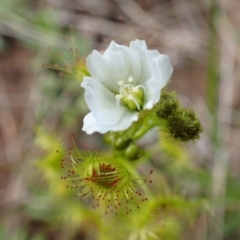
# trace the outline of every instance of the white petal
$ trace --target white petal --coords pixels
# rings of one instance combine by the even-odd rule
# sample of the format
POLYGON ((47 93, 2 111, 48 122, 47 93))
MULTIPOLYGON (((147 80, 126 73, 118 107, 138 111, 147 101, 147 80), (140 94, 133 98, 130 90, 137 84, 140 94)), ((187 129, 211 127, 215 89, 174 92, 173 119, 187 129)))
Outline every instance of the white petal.
POLYGON ((161 54, 156 50, 148 50, 147 47, 146 42, 143 40, 138 40, 137 38, 137 40, 130 42, 130 48, 135 50, 135 51, 139 52, 139 50, 140 50, 150 57, 151 59, 155 57, 157 57, 161 54))
POLYGON ((150 70, 151 59, 149 55, 148 54, 147 46, 145 41, 135 40, 130 43, 130 48, 134 50, 138 55, 139 60, 140 58, 141 64, 141 73, 138 80, 138 84, 143 85, 145 85, 145 83, 152 75, 151 68, 150 70))
POLYGON ((160 54, 158 58, 153 59, 151 66, 153 75, 148 81, 147 79, 146 86, 147 92, 145 98, 144 104, 144 108, 149 109, 151 109, 155 103, 159 102, 161 91, 161 89, 164 88, 171 76, 173 71, 173 68, 169 59, 168 56, 160 54))
POLYGON ((145 95, 144 104, 144 109, 151 109, 154 105, 156 103, 159 101, 161 92, 161 89, 156 86, 158 79, 153 76, 152 78, 147 81, 146 87, 147 91, 145 95))
POLYGON ((85 94, 84 94, 86 102, 94 117, 99 124, 106 125, 113 125, 117 123, 122 116, 125 110, 125 109, 117 106, 116 103, 115 94, 113 93, 109 90, 100 82, 93 78, 89 77, 85 77, 81 85, 85 90, 85 94))
POLYGON ((94 117, 92 112, 89 113, 84 117, 83 122, 83 126, 82 130, 86 132, 87 134, 91 134, 95 132, 97 132, 102 133, 102 134, 107 132, 108 130, 107 128, 99 124, 94 117))
MULTIPOLYGON (((129 70, 128 69, 128 74, 127 78, 125 77, 121 80, 126 80, 130 77, 128 76, 132 76, 134 80, 139 79, 139 77, 141 73, 141 62, 138 56, 138 53, 130 48, 123 45, 119 45, 113 41, 110 44, 110 45, 106 50, 103 55, 108 58, 111 53, 113 52, 117 52, 122 54, 124 59, 123 60, 129 70)), ((133 83, 135 83, 134 81, 133 83)))
POLYGON ((169 57, 167 55, 161 54, 158 58, 153 60, 153 72, 155 76, 155 77, 159 79, 158 82, 159 85, 158 85, 161 89, 164 88, 171 77, 173 72, 173 68, 170 61, 169 57))
POLYGON ((82 130, 86 132, 87 134, 91 134, 94 132, 98 132, 103 134, 109 131, 122 131, 128 128, 133 122, 138 120, 138 117, 136 112, 133 112, 125 111, 124 115, 122 117, 117 124, 116 124, 112 126, 104 126, 98 123, 94 117, 92 112, 89 113, 85 116, 83 121, 84 123, 82 130))
POLYGON ((161 90, 166 84, 170 78, 173 72, 173 68, 169 59, 167 55, 161 54, 156 50, 148 50, 145 41, 136 40, 130 43, 130 48, 134 49, 138 54, 142 62, 142 73, 140 77, 139 83, 145 86, 147 91, 145 95, 144 104, 144 109, 151 109, 155 103, 159 101, 161 92, 161 90))
POLYGON ((143 84, 150 78, 154 75, 157 77, 160 73, 160 80, 162 83, 162 89, 166 84, 167 82, 170 78, 172 74, 173 69, 170 61, 167 55, 161 54, 156 50, 148 50, 145 41, 137 40, 130 42, 130 48, 134 49, 138 54, 142 62, 142 69, 143 67, 142 75, 140 81, 141 84, 143 84), (158 63, 159 67, 156 68, 156 63, 153 62, 158 61, 158 63), (161 71, 156 71, 156 69, 159 69, 161 71), (160 72, 163 71, 162 73, 160 72))
POLYGON ((117 82, 122 80, 126 81, 131 74, 135 79, 138 79, 141 72, 141 66, 140 61, 136 52, 131 49, 124 46, 119 45, 112 41, 109 47, 102 56, 98 51, 94 50, 91 55, 88 56, 86 60, 87 62, 87 67, 92 77, 99 80, 101 82, 109 89, 114 92, 118 92, 118 87, 117 82))
POLYGON ((130 125, 134 122, 138 120, 138 112, 126 110, 125 111, 118 123, 113 126, 110 126, 112 127, 108 130, 115 131, 121 131, 125 130, 130 127, 130 125))
POLYGON ((148 50, 146 53, 150 59, 150 60, 154 60, 152 59, 159 57, 161 55, 163 55, 159 53, 158 50, 148 50))
POLYGON ((130 48, 131 48, 138 51, 139 50, 147 51, 147 46, 145 41, 144 40, 140 40, 136 39, 136 40, 130 42, 130 48))

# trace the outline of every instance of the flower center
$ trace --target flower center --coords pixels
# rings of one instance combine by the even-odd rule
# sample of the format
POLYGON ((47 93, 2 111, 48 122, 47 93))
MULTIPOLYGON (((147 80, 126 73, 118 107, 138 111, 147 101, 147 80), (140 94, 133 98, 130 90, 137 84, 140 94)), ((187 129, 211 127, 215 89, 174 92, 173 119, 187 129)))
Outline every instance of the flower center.
POLYGON ((141 85, 136 86, 131 83, 135 80, 130 75, 127 81, 129 81, 126 83, 123 81, 122 80, 118 82, 119 88, 119 94, 118 94, 115 96, 117 101, 118 107, 120 104, 120 100, 124 103, 132 110, 139 110, 142 108, 143 104, 143 102, 145 87, 141 85))

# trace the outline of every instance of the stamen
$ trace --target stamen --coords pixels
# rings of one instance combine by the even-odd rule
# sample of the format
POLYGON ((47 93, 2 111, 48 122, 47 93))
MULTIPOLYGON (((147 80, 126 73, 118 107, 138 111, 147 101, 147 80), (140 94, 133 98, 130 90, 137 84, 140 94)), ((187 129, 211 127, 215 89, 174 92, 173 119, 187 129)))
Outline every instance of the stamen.
POLYGON ((114 97, 118 100, 120 100, 122 97, 122 95, 120 94, 118 94, 114 97))
POLYGON ((131 100, 135 102, 134 103, 136 104, 138 110, 142 109, 141 108, 137 100, 136 100, 133 96, 131 100))
POLYGON ((135 81, 131 75, 128 77, 127 83, 126 83, 122 80, 117 82, 117 83, 119 86, 119 94, 116 94, 115 98, 116 98, 117 107, 118 105, 119 107, 121 103, 120 100, 124 103, 132 110, 140 110, 142 106, 144 93, 147 91, 143 85, 133 86, 135 85, 131 83, 135 81))
POLYGON ((129 76, 128 81, 130 83, 134 81, 133 77, 131 76, 129 76))
POLYGON ((119 108, 123 108, 125 107, 121 106, 121 104, 120 100, 122 99, 122 95, 121 94, 117 94, 115 97, 116 99, 116 103, 119 108))
POLYGON ((145 94, 146 92, 146 88, 142 85, 138 85, 137 88, 142 88, 144 92, 145 94))
POLYGON ((119 81, 117 82, 119 86, 123 86, 124 82, 122 79, 121 81, 119 81))

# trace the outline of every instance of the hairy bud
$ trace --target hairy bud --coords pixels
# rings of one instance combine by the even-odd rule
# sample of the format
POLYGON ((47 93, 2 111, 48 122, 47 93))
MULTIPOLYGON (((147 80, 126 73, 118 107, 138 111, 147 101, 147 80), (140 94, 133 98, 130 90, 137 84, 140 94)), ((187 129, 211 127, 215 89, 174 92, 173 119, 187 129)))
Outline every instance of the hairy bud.
POLYGON ((158 116, 164 119, 167 119, 172 113, 173 112, 179 107, 179 103, 177 97, 176 99, 176 94, 173 92, 170 93, 164 92, 161 97, 160 101, 159 101, 156 106, 157 112, 156 110, 157 116, 158 116))
POLYGON ((170 132, 171 136, 182 141, 186 141, 198 139, 200 134, 203 130, 200 122, 196 116, 194 111, 191 109, 179 108, 170 115, 168 119, 168 131, 170 132))

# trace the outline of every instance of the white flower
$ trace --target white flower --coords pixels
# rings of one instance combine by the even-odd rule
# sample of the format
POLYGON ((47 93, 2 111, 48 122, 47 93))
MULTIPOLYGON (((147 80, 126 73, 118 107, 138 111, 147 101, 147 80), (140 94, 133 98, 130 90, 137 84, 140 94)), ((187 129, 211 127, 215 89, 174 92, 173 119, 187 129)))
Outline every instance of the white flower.
POLYGON ((91 111, 85 116, 84 121, 83 130, 89 134, 96 132, 105 133, 109 131, 121 131, 127 129, 133 122, 138 120, 139 111, 143 109, 150 109, 159 101, 162 88, 166 85, 172 74, 173 68, 168 56, 161 54, 156 50, 148 50, 145 41, 135 40, 130 43, 130 47, 119 45, 112 41, 103 54, 95 50, 87 57, 86 61, 87 67, 91 77, 85 77, 81 85, 85 90, 85 99, 91 111))

